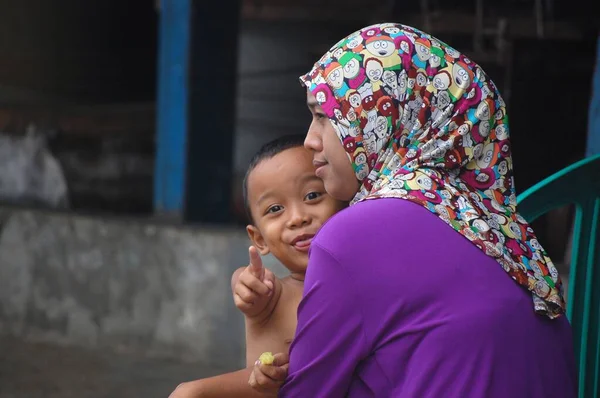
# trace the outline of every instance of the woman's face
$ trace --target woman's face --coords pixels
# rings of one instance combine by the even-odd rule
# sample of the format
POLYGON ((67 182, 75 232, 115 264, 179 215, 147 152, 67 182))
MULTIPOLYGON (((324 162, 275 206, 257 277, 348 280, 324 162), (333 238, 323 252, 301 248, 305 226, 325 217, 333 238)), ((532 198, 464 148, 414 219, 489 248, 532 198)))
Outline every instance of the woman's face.
POLYGON ((312 115, 312 121, 304 143, 305 147, 313 152, 313 163, 315 167, 317 176, 323 180, 325 189, 330 195, 336 199, 344 201, 350 201, 358 191, 360 184, 356 177, 348 155, 342 145, 331 122, 325 114, 313 95, 307 91, 307 103, 312 115))

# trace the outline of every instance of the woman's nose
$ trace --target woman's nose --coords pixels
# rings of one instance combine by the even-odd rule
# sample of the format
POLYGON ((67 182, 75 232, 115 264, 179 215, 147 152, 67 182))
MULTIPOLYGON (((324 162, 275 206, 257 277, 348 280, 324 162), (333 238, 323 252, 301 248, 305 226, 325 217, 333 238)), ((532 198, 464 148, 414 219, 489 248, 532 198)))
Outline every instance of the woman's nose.
POLYGON ((317 131, 313 126, 313 124, 310 126, 304 142, 304 147, 309 150, 316 152, 322 152, 322 143, 320 135, 317 131))

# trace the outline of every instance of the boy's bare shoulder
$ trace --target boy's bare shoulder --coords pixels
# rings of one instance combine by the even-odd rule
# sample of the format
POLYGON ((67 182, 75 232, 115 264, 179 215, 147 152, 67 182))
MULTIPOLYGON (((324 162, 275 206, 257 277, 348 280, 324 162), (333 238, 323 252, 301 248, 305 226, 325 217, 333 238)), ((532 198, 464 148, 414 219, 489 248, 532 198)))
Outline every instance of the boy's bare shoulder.
POLYGON ((268 322, 270 324, 281 322, 286 322, 289 314, 296 316, 298 306, 301 299, 303 288, 303 281, 298 281, 288 276, 280 279, 280 284, 281 292, 270 318, 268 322))
POLYGON ((283 288, 282 297, 284 293, 289 297, 294 296, 298 296, 301 298, 304 286, 304 282, 296 279, 291 276, 287 276, 280 279, 284 287, 283 288))
POLYGON ((297 310, 302 297, 304 283, 289 276, 281 279, 281 284, 282 292, 272 316, 271 323, 280 327, 284 327, 292 326, 295 332, 297 317, 297 310))

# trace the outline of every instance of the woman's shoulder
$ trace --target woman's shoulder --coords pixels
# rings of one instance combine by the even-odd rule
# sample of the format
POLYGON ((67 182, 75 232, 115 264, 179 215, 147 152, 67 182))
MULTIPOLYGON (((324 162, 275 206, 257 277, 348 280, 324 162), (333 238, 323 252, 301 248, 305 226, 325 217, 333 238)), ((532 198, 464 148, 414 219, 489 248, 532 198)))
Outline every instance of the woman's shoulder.
POLYGON ((361 201, 340 211, 332 217, 323 225, 323 229, 336 229, 350 227, 358 225, 364 225, 373 224, 385 219, 404 217, 408 214, 412 217, 417 217, 426 216, 429 212, 421 206, 404 199, 394 198, 375 198, 361 201), (422 211, 416 210, 421 208, 422 211))
POLYGON ((366 244, 371 239, 377 239, 377 235, 384 233, 389 233, 393 230, 397 236, 403 233, 404 226, 411 224, 432 216, 430 212, 421 206, 403 199, 389 198, 364 200, 339 212, 329 219, 321 228, 315 239, 316 243, 324 247, 336 247, 342 244, 347 248, 350 241, 358 245, 366 244))

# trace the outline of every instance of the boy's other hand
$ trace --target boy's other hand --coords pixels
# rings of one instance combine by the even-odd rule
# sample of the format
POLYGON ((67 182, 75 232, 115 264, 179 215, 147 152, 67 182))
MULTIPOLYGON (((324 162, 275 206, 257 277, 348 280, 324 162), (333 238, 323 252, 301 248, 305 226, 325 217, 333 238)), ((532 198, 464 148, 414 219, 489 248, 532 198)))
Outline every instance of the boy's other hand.
POLYGON ((275 277, 271 270, 264 268, 260 255, 254 246, 249 247, 249 264, 240 274, 233 288, 235 306, 248 317, 255 317, 262 313, 267 307, 273 295, 275 277))
POLYGON ((285 353, 279 353, 274 355, 274 360, 272 365, 266 365, 257 361, 251 374, 248 382, 251 387, 260 392, 269 396, 277 396, 278 391, 285 381, 288 374, 289 362, 289 355, 285 353))

